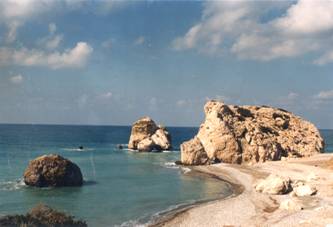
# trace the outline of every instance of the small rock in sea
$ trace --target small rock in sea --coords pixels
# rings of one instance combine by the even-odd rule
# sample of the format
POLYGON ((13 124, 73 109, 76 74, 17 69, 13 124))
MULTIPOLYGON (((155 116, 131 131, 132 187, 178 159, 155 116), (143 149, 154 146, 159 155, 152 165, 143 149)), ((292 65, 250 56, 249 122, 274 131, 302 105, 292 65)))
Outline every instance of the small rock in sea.
POLYGON ((51 154, 41 156, 31 161, 30 162, 24 173, 24 181, 26 185, 40 187, 49 187, 72 186, 82 186, 83 182, 82 174, 80 168, 75 164, 59 155, 51 154))
POLYGON ((260 181, 255 187, 256 191, 268 194, 273 194, 275 195, 280 194, 284 194, 288 193, 292 190, 291 185, 291 180, 288 178, 283 178, 283 177, 272 174, 265 179, 260 181))
POLYGON ((79 150, 83 150, 85 148, 83 146, 79 146, 79 150))
POLYGON ((182 165, 182 162, 178 160, 174 162, 176 163, 174 164, 178 165, 182 165))
POLYGON ((117 146, 118 149, 123 149, 123 145, 119 144, 117 146))
POLYGON ((87 225, 84 221, 78 220, 74 220, 72 216, 66 214, 53 209, 43 204, 40 204, 35 207, 28 213, 25 215, 8 215, 0 218, 0 226, 5 227, 23 226, 36 227, 55 227, 55 226, 59 227, 63 226, 70 227, 87 227, 87 225))
POLYGON ((143 152, 170 150, 172 146, 171 145, 171 137, 168 131, 162 126, 157 126, 155 122, 149 117, 145 117, 140 119, 133 124, 129 141, 128 146, 129 149, 136 150, 143 152))

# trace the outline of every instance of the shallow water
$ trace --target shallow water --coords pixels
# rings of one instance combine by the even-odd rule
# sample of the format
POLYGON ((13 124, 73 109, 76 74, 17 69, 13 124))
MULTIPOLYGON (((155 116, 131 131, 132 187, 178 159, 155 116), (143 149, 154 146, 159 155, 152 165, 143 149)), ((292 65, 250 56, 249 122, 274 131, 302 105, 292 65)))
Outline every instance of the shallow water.
MULTIPOLYGON (((56 208, 67 211, 79 218, 86 220, 90 226, 133 225, 146 222, 154 215, 161 211, 174 208, 180 205, 193 203, 198 200, 213 199, 222 196, 228 196, 231 192, 229 185, 217 180, 202 176, 197 176, 190 172, 188 168, 179 168, 171 163, 179 159, 179 151, 164 153, 138 153, 130 151, 117 149, 116 144, 126 144, 130 133, 130 127, 71 126, 44 126, 22 125, 0 125, 0 214, 25 213, 32 207, 41 202, 56 208), (86 184, 80 188, 45 188, 41 189, 28 187, 22 182, 22 174, 29 161, 37 156, 49 153, 58 153, 78 164, 82 170, 86 184), (79 151, 78 146, 83 146, 85 150, 79 151)), ((176 151, 180 143, 192 137, 197 132, 197 128, 170 128, 176 151)))

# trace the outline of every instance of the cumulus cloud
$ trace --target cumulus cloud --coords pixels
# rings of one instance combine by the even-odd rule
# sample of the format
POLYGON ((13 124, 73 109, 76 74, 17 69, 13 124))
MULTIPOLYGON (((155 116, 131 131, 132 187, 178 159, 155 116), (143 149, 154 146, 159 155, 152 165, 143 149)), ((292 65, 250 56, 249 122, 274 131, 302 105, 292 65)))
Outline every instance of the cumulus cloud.
POLYGON ((12 76, 9 78, 11 80, 9 81, 15 84, 19 84, 23 82, 23 76, 20 74, 12 76))
POLYGON ((332 63, 333 61, 333 49, 325 53, 320 57, 314 61, 315 64, 320 65, 324 65, 328 63, 332 63))
POLYGON ((23 48, 19 49, 15 49, 9 48, 4 47, 0 48, 0 65, 8 65, 31 66, 44 66, 49 67, 53 69, 66 68, 76 68, 83 67, 86 63, 90 55, 93 51, 93 49, 90 45, 85 42, 78 42, 74 48, 65 50, 61 53, 56 51, 54 52, 48 52, 40 50, 23 48))
POLYGON ((333 1, 329 0, 314 1, 312 0, 303 0, 299 1, 288 9, 286 16, 283 17, 276 20, 276 25, 286 31, 298 34, 311 34, 315 33, 328 31, 333 29, 333 1))
POLYGON ((282 1, 210 1, 205 3, 200 22, 192 26, 184 35, 173 40, 172 45, 175 50, 180 50, 195 49, 200 52, 217 54, 224 53, 231 53, 240 58, 267 61, 278 58, 295 57, 308 53, 313 53, 322 56, 314 62, 318 64, 325 64, 333 61, 331 52, 326 53, 327 49, 332 50, 333 38, 333 1, 320 1, 300 0, 296 2, 282 1), (272 16, 273 10, 284 12, 276 16, 272 16))
POLYGON ((333 90, 328 90, 327 91, 323 91, 319 92, 316 96, 315 94, 315 98, 322 100, 333 100, 333 90))
POLYGON ((11 43, 15 41, 16 39, 17 34, 17 30, 21 24, 19 21, 15 20, 8 22, 7 25, 8 31, 6 37, 6 41, 7 43, 11 43))
POLYGON ((50 23, 48 26, 49 34, 45 37, 42 38, 37 42, 46 48, 50 50, 52 50, 58 48, 60 44, 63 40, 64 39, 64 35, 62 34, 56 34, 57 28, 56 24, 54 23, 50 23))

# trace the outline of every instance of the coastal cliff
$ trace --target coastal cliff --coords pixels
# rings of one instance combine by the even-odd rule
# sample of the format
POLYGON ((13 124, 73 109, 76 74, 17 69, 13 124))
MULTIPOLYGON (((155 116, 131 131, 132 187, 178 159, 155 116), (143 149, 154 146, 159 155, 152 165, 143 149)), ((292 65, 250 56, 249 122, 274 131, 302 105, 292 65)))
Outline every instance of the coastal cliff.
POLYGON ((285 110, 266 106, 243 106, 227 105, 222 102, 216 101, 208 101, 204 108, 206 118, 195 138, 182 144, 181 147, 181 163, 189 165, 194 165, 207 164, 213 162, 236 163, 249 163, 264 162, 268 160, 279 160, 283 157, 307 157, 321 152, 324 146, 324 142, 317 128, 311 123, 285 110))

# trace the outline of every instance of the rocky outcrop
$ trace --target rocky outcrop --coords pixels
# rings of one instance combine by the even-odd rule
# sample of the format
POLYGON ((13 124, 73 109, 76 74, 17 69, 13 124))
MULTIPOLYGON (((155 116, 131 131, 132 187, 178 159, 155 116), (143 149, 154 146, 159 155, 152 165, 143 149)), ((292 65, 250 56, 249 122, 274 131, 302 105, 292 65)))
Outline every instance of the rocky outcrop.
POLYGON ((266 106, 241 106, 227 105, 222 102, 216 101, 208 101, 204 107, 206 118, 204 122, 200 127, 197 137, 202 146, 197 146, 197 150, 193 150, 193 146, 181 146, 181 159, 185 161, 184 164, 204 164, 208 163, 207 161, 193 160, 190 158, 202 157, 202 147, 210 160, 217 160, 227 163, 248 163, 263 162, 267 160, 279 160, 283 157, 306 157, 321 152, 324 146, 324 142, 317 128, 311 123, 285 110, 266 106), (193 155, 196 151, 199 155, 193 155))
POLYGON ((152 151, 171 150, 171 136, 165 128, 161 126, 157 126, 155 122, 149 117, 144 117, 134 123, 132 127, 130 139, 128 144, 128 148, 135 150, 148 152, 152 151))
POLYGON ((74 220, 73 217, 61 212, 55 210, 45 205, 40 204, 33 208, 30 212, 25 215, 8 215, 0 218, 0 226, 5 227, 25 226, 34 227, 87 227, 87 224, 83 221, 78 220, 74 220))
POLYGON ((52 155, 44 155, 37 158, 31 161, 25 171, 24 176, 24 181, 26 185, 34 186, 39 187, 49 187, 72 186, 82 186, 83 182, 82 174, 80 169, 77 165, 66 159, 58 155, 50 154, 52 155))

